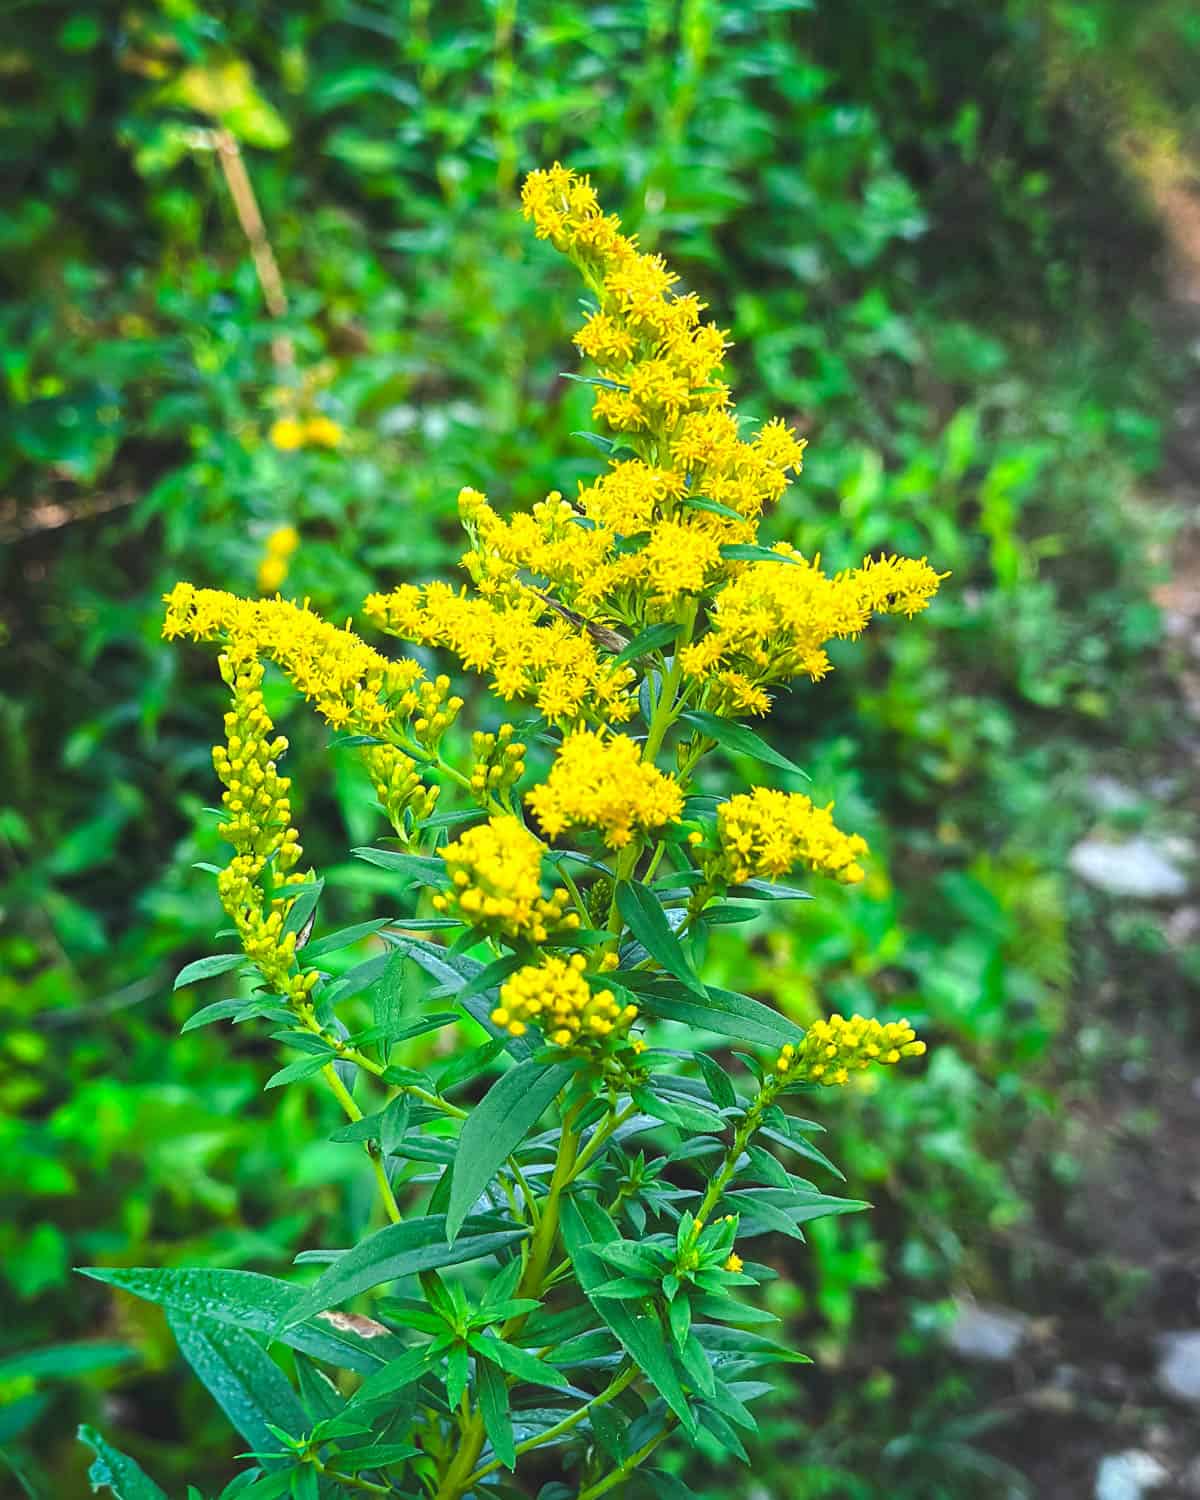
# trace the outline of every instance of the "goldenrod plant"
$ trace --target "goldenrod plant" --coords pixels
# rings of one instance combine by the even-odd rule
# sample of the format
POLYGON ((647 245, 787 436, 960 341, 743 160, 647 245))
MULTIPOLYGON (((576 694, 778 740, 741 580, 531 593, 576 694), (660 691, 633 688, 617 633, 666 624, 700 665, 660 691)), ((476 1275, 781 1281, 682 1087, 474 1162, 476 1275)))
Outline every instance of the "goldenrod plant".
MULTIPOLYGON (((377 1184, 377 1218, 356 1245, 309 1251, 320 1274, 303 1283, 241 1271, 102 1269, 89 1274, 165 1306, 182 1351, 242 1436, 249 1465, 224 1495, 599 1498, 638 1474, 645 1493, 681 1493, 655 1457, 668 1438, 743 1457, 763 1368, 804 1356, 773 1341, 759 1288, 775 1272, 753 1254, 768 1234, 801 1239, 804 1222, 865 1207, 797 1173, 838 1173, 812 1140, 820 1125, 789 1113, 781 1102, 924 1052, 908 1021, 833 1015, 803 1031, 768 1006, 704 980, 706 934, 806 893, 782 882, 798 869, 852 884, 862 878, 867 844, 798 789, 804 773, 749 726, 793 680, 826 676, 829 641, 857 637, 875 616, 923 611, 940 583, 928 561, 879 556, 833 576, 789 545, 759 542, 759 522, 800 470, 804 443, 782 422, 740 423, 723 375, 727 339, 658 255, 644 253, 599 206, 589 181, 558 165, 525 181, 524 216, 579 269, 588 297, 576 344, 586 360, 604 472, 569 499, 558 493, 507 519, 473 488, 461 492, 464 581, 404 585, 366 599, 366 623, 417 649, 394 657, 284 597, 246 599, 180 582, 167 597, 166 637, 215 644, 231 703, 215 758, 231 860, 215 874, 234 948, 187 965, 176 986, 238 973, 241 992, 197 1011, 186 1026, 260 1018, 296 1056, 267 1086, 325 1084, 347 1116, 335 1139, 358 1145, 377 1184), (324 882, 306 865, 263 679, 274 667, 361 759, 391 834, 355 854, 394 878, 390 916, 326 934, 317 928, 324 882), (715 796, 705 763, 731 754, 787 784, 715 796), (349 967, 331 956, 358 946, 375 950, 349 967), (472 673, 488 677, 489 696, 466 685, 472 673), (463 734, 468 700, 480 726, 463 734)), ((99 1467, 137 1477, 137 1496, 162 1492, 95 1434, 99 1467)))

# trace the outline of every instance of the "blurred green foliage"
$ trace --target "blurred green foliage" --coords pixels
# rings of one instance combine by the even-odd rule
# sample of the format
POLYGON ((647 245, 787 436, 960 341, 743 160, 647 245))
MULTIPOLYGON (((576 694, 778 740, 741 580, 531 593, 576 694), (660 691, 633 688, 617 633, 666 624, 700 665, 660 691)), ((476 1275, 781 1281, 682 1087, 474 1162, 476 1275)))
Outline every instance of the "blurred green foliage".
MULTIPOLYGON (((218 1480, 230 1471, 227 1430, 178 1370, 159 1319, 70 1277, 73 1263, 201 1263, 271 1268, 362 1214, 333 1153, 290 1145, 313 1134, 287 1112, 323 1106, 260 1093, 275 1059, 262 1042, 207 1031, 176 1037, 191 997, 169 995, 169 973, 219 925, 208 882, 188 867, 216 852, 208 749, 222 699, 208 661, 160 646, 158 597, 177 577, 252 592, 268 534, 289 524, 301 534, 285 589, 343 617, 374 587, 451 566, 456 491, 472 483, 503 506, 571 487, 597 467, 569 433, 587 424, 588 396, 568 383, 571 274, 527 235, 515 207, 520 174, 559 157, 590 173, 648 247, 661 242, 731 332, 742 407, 788 413, 810 438, 809 463, 775 532, 838 567, 879 548, 928 556, 954 574, 920 631, 878 631, 822 690, 819 718, 800 689, 782 710, 788 747, 873 844, 874 871, 862 890, 823 892, 788 928, 767 926, 712 957, 801 1018, 834 1008, 905 1010, 936 1043, 926 1075, 837 1102, 835 1154, 881 1212, 814 1233, 793 1318, 831 1372, 783 1395, 762 1476, 784 1497, 1002 1494, 1011 1478, 976 1448, 970 1391, 935 1350, 948 1289, 997 1276, 987 1237, 1030 1211, 1015 1137, 1054 1103, 1041 1084, 1072 980, 1062 857, 1081 826, 1078 786, 1096 747, 1134 738, 1157 624, 1148 548, 1165 523, 1136 504, 1137 481, 1157 468, 1170 377, 1144 316, 1156 297, 1157 226, 1113 143, 1127 127, 1195 130, 1184 69, 1200 52, 1200 26, 1183 0, 1005 0, 982 8, 955 0, 644 0, 268 4, 133 3, 10 7, 1 54, 0 159, 17 190, 0 232, 0 673, 0 1014, 2 1018, 0 1439, 31 1494, 83 1493, 86 1455, 60 1436, 75 1417, 95 1420, 161 1477, 218 1480), (287 312, 271 318, 220 162, 217 130, 239 141, 286 290, 287 312), (338 446, 279 450, 270 425, 289 411, 327 414, 345 434, 338 446)), ((288 725, 305 842, 327 868, 375 830, 369 801, 311 724, 288 725)), ((335 896, 348 917, 373 911, 378 885, 343 865, 335 896)))

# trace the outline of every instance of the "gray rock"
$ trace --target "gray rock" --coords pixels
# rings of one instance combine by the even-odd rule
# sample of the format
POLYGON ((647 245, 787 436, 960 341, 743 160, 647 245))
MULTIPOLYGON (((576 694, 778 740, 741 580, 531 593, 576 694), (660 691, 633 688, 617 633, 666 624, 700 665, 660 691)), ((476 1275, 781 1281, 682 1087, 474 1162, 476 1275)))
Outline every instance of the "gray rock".
POLYGON ((1138 836, 1122 842, 1111 842, 1091 834, 1071 851, 1068 862, 1073 873, 1092 886, 1109 894, 1143 900, 1178 899, 1188 890, 1188 879, 1179 862, 1189 851, 1173 840, 1170 847, 1144 836, 1138 836))
POLYGON ((1095 1489, 1095 1500, 1141 1500, 1146 1493, 1163 1485, 1169 1478, 1168 1470, 1152 1455, 1142 1450, 1129 1450, 1102 1458, 1098 1468, 1095 1489))
POLYGON ((1163 1334, 1159 1341, 1159 1358, 1156 1370, 1156 1380, 1164 1393, 1181 1402, 1200 1405, 1200 1329, 1163 1334))
POLYGON ((996 1363, 1006 1362, 1014 1356, 1023 1342, 1029 1330, 1029 1320, 1019 1313, 1003 1308, 983 1306, 967 1298, 957 1302, 955 1317, 943 1336, 949 1347, 963 1358, 996 1363))
POLYGON ((1139 792, 1113 777, 1106 775, 1099 775, 1087 778, 1086 788, 1093 805, 1102 813, 1118 813, 1132 810, 1142 805, 1145 799, 1139 792))

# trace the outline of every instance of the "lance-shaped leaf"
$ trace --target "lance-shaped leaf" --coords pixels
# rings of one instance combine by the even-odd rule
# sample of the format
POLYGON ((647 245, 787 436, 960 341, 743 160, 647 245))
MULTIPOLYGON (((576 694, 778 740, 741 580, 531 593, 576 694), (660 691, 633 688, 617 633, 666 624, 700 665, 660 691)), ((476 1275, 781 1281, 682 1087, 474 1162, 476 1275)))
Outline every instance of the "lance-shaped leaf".
POLYGON ((713 1032, 744 1042, 757 1043, 777 1049, 788 1043, 795 1045, 802 1039, 802 1031, 777 1012, 758 1001, 735 992, 709 986, 702 1004, 687 992, 652 974, 626 972, 621 977, 622 983, 636 992, 646 1012, 668 1020, 678 1021, 700 1030, 713 1032))
MULTIPOLYGON (((449 949, 417 938, 397 936, 392 939, 398 952, 410 958, 428 974, 444 986, 448 995, 455 996, 485 968, 484 964, 465 955, 452 953, 449 949)), ((533 1046, 527 1037, 512 1037, 492 1024, 490 1016, 497 1003, 497 991, 493 989, 471 995, 462 1003, 465 1010, 493 1037, 503 1037, 508 1051, 518 1060, 532 1056, 533 1046)))
POLYGON ((185 966, 177 975, 173 986, 175 990, 231 970, 247 962, 245 954, 239 953, 214 955, 194 961, 185 966))
POLYGON ((506 1380, 498 1367, 485 1360, 479 1360, 476 1366, 477 1399, 487 1435, 497 1459, 511 1471, 516 1467, 515 1442, 506 1380))
POLYGON ((94 1451, 95 1458, 87 1471, 93 1493, 97 1491, 106 1486, 117 1500, 168 1500, 165 1492, 147 1476, 135 1460, 113 1447, 99 1432, 87 1425, 81 1425, 77 1432, 77 1437, 94 1451))
POLYGON ((724 748, 751 756, 765 763, 810 779, 801 767, 778 751, 759 735, 741 723, 725 719, 703 710, 687 710, 680 716, 682 720, 724 748))
MULTIPOLYGON (((280 1441, 271 1431, 272 1425, 297 1438, 311 1425, 297 1395, 277 1365, 250 1334, 215 1319, 168 1309, 168 1320, 182 1353, 230 1421, 255 1452, 279 1451, 280 1441)), ((260 1459, 264 1466, 272 1467, 271 1459, 260 1459)))
MULTIPOLYGON (((305 1289, 263 1274, 240 1270, 200 1268, 82 1268, 82 1274, 183 1314, 204 1316, 245 1330, 270 1336, 305 1296, 305 1289)), ((288 1326, 280 1336, 282 1342, 313 1357, 367 1375, 401 1352, 403 1345, 386 1327, 363 1317, 322 1312, 311 1321, 288 1326)))
POLYGON ((524 1227, 505 1227, 496 1219, 468 1220, 466 1233, 452 1245, 447 1240, 445 1216, 433 1215, 386 1226, 340 1256, 305 1295, 285 1313, 277 1325, 279 1334, 368 1289, 418 1272, 477 1260, 510 1246, 529 1232, 524 1227))
POLYGON ((594 1295, 597 1288, 610 1280, 608 1268, 592 1246, 614 1243, 621 1238, 616 1225, 602 1207, 580 1196, 569 1196, 563 1201, 560 1219, 561 1234, 582 1290, 622 1346, 662 1396, 689 1434, 695 1435, 696 1419, 669 1352, 659 1320, 622 1302, 594 1295))
POLYGON ((472 1111, 462 1129, 455 1161, 446 1220, 447 1237, 453 1241, 468 1213, 493 1178, 499 1165, 517 1148, 568 1079, 573 1069, 569 1063, 545 1064, 529 1058, 513 1066, 496 1081, 480 1103, 472 1111))
POLYGON ((619 881, 615 892, 618 909, 629 930, 659 964, 702 1000, 706 997, 706 990, 670 925, 657 896, 639 881, 619 881))

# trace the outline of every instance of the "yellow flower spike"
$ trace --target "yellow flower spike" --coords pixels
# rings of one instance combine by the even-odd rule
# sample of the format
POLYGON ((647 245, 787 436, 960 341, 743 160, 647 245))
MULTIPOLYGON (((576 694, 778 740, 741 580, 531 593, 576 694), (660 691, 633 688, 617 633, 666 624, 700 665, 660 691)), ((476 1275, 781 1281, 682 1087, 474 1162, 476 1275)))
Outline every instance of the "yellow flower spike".
POLYGON ((851 1071, 863 1070, 873 1063, 885 1066, 895 1065, 904 1058, 922 1056, 927 1045, 919 1039, 906 1019, 887 1023, 857 1015, 847 1019, 835 1013, 828 1020, 813 1022, 798 1046, 785 1045, 774 1064, 777 1075, 789 1082, 809 1081, 828 1086, 846 1085, 851 1071))
POLYGON ((741 1257, 734 1252, 731 1252, 723 1265, 723 1269, 732 1273, 740 1273, 743 1269, 744 1263, 741 1257))
POLYGON ((635 831, 645 832, 679 820, 683 806, 683 792, 677 781, 642 760, 640 746, 625 736, 605 737, 587 730, 576 730, 563 741, 546 782, 534 788, 525 799, 546 835, 552 838, 574 825, 600 829, 609 848, 620 849, 629 843, 635 831))
POLYGON ((228 655, 221 657, 221 672, 232 693, 232 708, 225 716, 226 745, 213 747, 213 764, 225 788, 222 799, 227 816, 217 830, 236 852, 218 878, 218 893, 222 906, 235 925, 244 950, 273 991, 294 1002, 302 1002, 317 978, 293 972, 296 934, 281 935, 290 904, 285 888, 307 878, 294 872, 302 854, 297 831, 291 825, 290 780, 277 774, 276 761, 287 750, 287 739, 274 735, 274 726, 264 709, 261 688, 263 669, 258 661, 235 663, 228 655), (268 864, 272 867, 274 898, 264 910, 263 876, 268 864))

